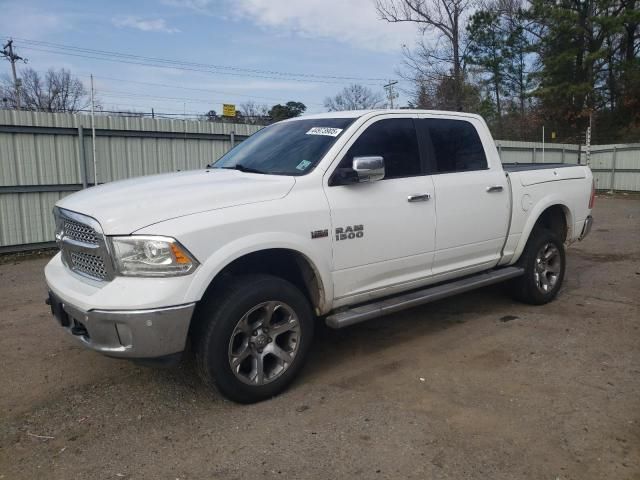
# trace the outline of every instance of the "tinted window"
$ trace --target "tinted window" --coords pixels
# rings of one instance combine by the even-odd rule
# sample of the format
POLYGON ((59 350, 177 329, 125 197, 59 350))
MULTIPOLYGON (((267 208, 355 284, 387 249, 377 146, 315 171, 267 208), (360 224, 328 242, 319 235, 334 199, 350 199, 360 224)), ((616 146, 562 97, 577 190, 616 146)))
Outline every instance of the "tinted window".
POLYGON ((426 142, 429 146, 427 153, 435 170, 439 173, 481 170, 487 168, 487 162, 483 146, 476 130, 472 124, 466 121, 456 120, 424 119, 419 122, 421 128, 426 128, 426 142))
POLYGON ((321 119, 295 120, 274 124, 259 131, 235 147, 213 164, 213 168, 225 168, 243 170, 249 172, 282 175, 302 175, 311 171, 348 126, 353 122, 354 118, 325 118, 321 119))
POLYGON ((351 168, 353 157, 366 156, 383 156, 385 164, 385 179, 421 175, 422 171, 416 134, 413 119, 388 119, 379 121, 370 126, 362 133, 351 147, 340 164, 340 168, 351 168))

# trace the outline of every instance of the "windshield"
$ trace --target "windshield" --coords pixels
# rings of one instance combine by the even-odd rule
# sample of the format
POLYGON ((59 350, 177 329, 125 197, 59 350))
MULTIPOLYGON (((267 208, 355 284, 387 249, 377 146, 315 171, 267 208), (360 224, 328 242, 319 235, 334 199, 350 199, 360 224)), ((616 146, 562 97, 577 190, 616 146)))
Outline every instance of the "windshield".
POLYGON ((222 168, 235 169, 252 173, 283 175, 303 175, 311 171, 348 126, 353 122, 354 118, 327 118, 321 119, 295 120, 271 125, 257 132, 228 152, 213 164, 211 168, 222 168))

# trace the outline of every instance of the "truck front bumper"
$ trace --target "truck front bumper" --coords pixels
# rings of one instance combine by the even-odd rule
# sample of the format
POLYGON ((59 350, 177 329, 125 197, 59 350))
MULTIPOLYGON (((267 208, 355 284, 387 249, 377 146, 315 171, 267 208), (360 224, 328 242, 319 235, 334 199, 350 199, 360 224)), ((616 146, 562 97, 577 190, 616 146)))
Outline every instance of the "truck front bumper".
POLYGON ((150 359, 168 356, 184 351, 190 322, 196 303, 161 308, 134 310, 94 310, 84 311, 49 290, 48 303, 54 316, 62 327, 79 342, 86 347, 109 356, 136 359, 150 359))

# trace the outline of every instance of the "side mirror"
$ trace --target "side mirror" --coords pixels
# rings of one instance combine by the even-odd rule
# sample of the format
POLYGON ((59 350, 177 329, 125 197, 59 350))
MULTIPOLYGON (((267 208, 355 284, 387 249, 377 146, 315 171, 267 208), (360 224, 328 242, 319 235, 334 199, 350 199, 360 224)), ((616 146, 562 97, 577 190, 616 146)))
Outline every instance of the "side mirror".
POLYGON ((383 156, 364 156, 362 157, 353 157, 352 169, 357 173, 357 182, 362 183, 378 181, 383 179, 385 175, 385 168, 383 156))

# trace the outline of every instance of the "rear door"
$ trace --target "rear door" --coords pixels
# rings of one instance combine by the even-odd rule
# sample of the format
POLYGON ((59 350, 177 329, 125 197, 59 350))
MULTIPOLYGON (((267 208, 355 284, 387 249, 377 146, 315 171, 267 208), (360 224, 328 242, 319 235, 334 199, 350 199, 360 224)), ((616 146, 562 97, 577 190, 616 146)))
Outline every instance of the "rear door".
POLYGON ((486 153, 487 149, 476 129, 482 125, 472 119, 456 119, 432 117, 420 118, 417 125, 434 183, 435 193, 435 205, 437 221, 433 275, 461 272, 472 272, 492 267, 499 261, 501 249, 506 237, 509 219, 510 195, 506 177, 499 164, 490 168, 486 153))
POLYGON ((435 211, 433 199, 433 183, 430 176, 425 175, 425 167, 421 157, 413 117, 406 115, 386 115, 381 119, 374 118, 364 124, 345 147, 340 157, 328 171, 325 178, 325 193, 329 203, 331 215, 334 269, 334 289, 336 300, 361 295, 372 298, 382 293, 392 293, 387 287, 402 286, 430 276, 435 240, 435 211), (385 179, 373 182, 345 185, 332 185, 331 177, 337 168, 351 167, 353 158, 359 156, 383 156, 385 163, 385 179))

